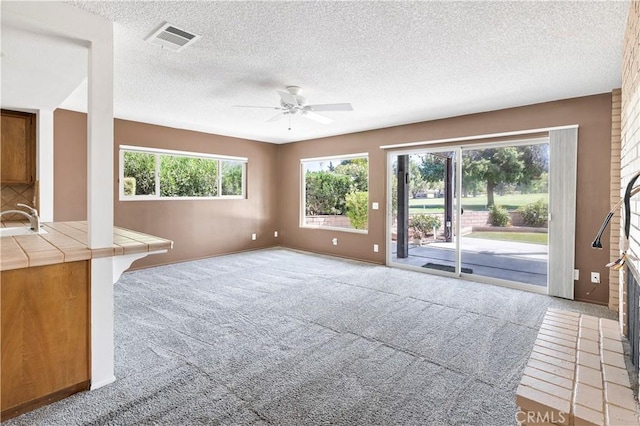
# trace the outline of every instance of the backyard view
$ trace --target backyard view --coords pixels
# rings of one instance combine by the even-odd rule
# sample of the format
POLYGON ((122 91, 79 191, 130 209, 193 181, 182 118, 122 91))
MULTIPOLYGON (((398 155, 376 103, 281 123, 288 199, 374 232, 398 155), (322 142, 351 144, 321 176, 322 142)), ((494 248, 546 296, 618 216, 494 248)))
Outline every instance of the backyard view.
POLYGON ((457 263, 457 222, 459 227, 460 272, 541 285, 546 285, 548 206, 548 174, 549 156, 548 143, 490 148, 478 148, 408 155, 406 186, 404 191, 408 192, 408 218, 405 231, 399 228, 398 207, 398 156, 393 168, 391 192, 393 196, 392 240, 394 244, 399 231, 408 233, 397 241, 409 246, 393 253, 395 258, 414 265, 453 272, 457 263), (461 167, 462 181, 459 186, 455 181, 457 167, 461 167), (462 209, 462 215, 458 217, 458 203, 462 209))
POLYGON ((134 151, 123 151, 123 196, 128 197, 159 197, 163 198, 239 196, 243 194, 243 177, 244 163, 239 161, 227 160, 191 155, 183 155, 165 154, 134 151))
POLYGON ((305 189, 303 225, 317 227, 368 230, 368 158, 364 157, 356 158, 333 158, 324 160, 302 161, 303 171, 303 184, 305 189))
MULTIPOLYGON (((546 228, 548 213, 548 145, 542 144, 479 150, 465 150, 462 159, 462 196, 457 199, 461 204, 464 212, 486 212, 487 225, 497 227, 519 226, 523 227, 546 228)), ((421 215, 442 219, 444 208, 445 181, 444 177, 445 157, 432 154, 410 155, 409 170, 409 215, 424 220, 421 215)), ((492 238, 519 241, 527 240, 527 231, 520 232, 498 232, 492 238)), ((531 236, 530 241, 540 243, 547 240, 541 237, 531 236)), ((464 228, 465 220, 463 212, 462 222, 464 228)), ((397 185, 396 177, 393 184, 397 185)))

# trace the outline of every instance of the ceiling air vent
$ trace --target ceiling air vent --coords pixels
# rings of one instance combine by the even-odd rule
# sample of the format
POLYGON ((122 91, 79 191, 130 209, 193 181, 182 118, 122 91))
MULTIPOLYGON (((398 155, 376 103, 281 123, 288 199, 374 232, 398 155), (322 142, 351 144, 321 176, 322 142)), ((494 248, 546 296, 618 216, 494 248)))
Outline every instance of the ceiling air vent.
POLYGON ((168 23, 164 23, 148 37, 145 40, 173 51, 179 51, 188 45, 193 43, 201 37, 178 28, 168 23))

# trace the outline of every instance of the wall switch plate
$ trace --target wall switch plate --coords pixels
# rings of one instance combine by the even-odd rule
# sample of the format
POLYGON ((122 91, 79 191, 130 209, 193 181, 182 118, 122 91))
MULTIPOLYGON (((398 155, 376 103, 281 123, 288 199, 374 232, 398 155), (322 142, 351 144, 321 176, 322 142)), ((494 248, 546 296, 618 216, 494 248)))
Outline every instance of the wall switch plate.
POLYGON ((575 280, 579 280, 579 269, 574 269, 573 279, 575 280))
POLYGON ((274 231, 274 237, 277 238, 278 236, 278 231, 274 231))
POLYGON ((379 208, 379 203, 377 202, 373 202, 372 205, 372 209, 374 210, 378 210, 379 208))
POLYGON ((255 241, 257 239, 257 235, 258 234, 254 233, 251 235, 251 239, 255 241))
POLYGON ((337 238, 333 238, 332 240, 332 244, 334 245, 338 245, 338 240, 337 238))
POLYGON ((600 273, 596 272, 591 272, 591 283, 600 283, 600 273))
POLYGON ((375 253, 379 252, 379 248, 378 244, 374 244, 373 246, 373 250, 375 253))

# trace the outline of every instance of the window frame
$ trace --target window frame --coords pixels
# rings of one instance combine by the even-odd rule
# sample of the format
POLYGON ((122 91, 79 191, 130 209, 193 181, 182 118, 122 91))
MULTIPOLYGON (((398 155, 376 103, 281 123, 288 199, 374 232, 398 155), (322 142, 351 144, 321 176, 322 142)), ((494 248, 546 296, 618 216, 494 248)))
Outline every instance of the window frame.
MULTIPOLYGON (((367 162, 367 190, 370 194, 370 169, 369 152, 358 153, 339 155, 305 158, 300 159, 300 197, 301 201, 300 206, 300 212, 299 227, 304 229, 323 230, 342 232, 361 234, 365 235, 368 234, 369 220, 369 215, 367 222, 367 229, 363 230, 359 229, 331 226, 311 225, 305 223, 306 217, 306 179, 305 164, 323 161, 344 160, 348 160, 360 158, 366 158, 367 162)), ((371 210, 370 205, 370 197, 368 197, 367 204, 369 214, 371 210)))
POLYGON ((118 185, 119 201, 168 200, 212 200, 247 199, 247 194, 246 184, 247 178, 247 170, 248 158, 187 151, 183 151, 125 145, 119 145, 119 164, 118 185), (161 196, 160 179, 160 156, 167 155, 185 157, 198 158, 218 161, 217 170, 217 195, 213 196, 200 197, 196 196, 161 196), (155 194, 151 195, 124 195, 124 156, 125 152, 136 152, 148 154, 153 154, 155 157, 155 194), (222 195, 222 161, 235 162, 242 163, 242 191, 241 195, 222 195))

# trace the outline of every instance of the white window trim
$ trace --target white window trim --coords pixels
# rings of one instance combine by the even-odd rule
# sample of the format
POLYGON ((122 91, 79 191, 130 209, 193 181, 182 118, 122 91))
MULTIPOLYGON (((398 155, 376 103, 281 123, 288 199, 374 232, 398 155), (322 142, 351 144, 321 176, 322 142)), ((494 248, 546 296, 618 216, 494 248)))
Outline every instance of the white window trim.
MULTIPOLYGON (((305 229, 324 230, 328 231, 352 233, 365 235, 368 234, 368 229, 362 230, 350 228, 334 227, 330 226, 310 225, 305 223, 306 215, 306 187, 305 164, 314 162, 338 160, 346 160, 360 158, 367 158, 367 187, 369 187, 369 156, 368 152, 361 153, 340 155, 306 158, 300 160, 300 173, 301 195, 299 227, 305 229)), ((367 220, 367 229, 369 224, 367 220)))
POLYGON ((246 177, 248 158, 186 151, 172 150, 133 146, 129 145, 119 145, 119 170, 118 179, 119 201, 136 201, 183 200, 187 201, 192 200, 219 200, 246 199, 246 177), (159 159, 160 155, 172 155, 185 157, 210 159, 218 161, 218 177, 217 182, 219 195, 211 197, 196 197, 192 196, 184 197, 164 197, 160 196, 160 163, 159 159), (156 194, 150 195, 134 195, 126 196, 124 193, 124 152, 138 152, 156 155, 155 168, 155 182, 156 194), (220 195, 222 191, 222 161, 230 161, 242 163, 242 195, 220 195))

